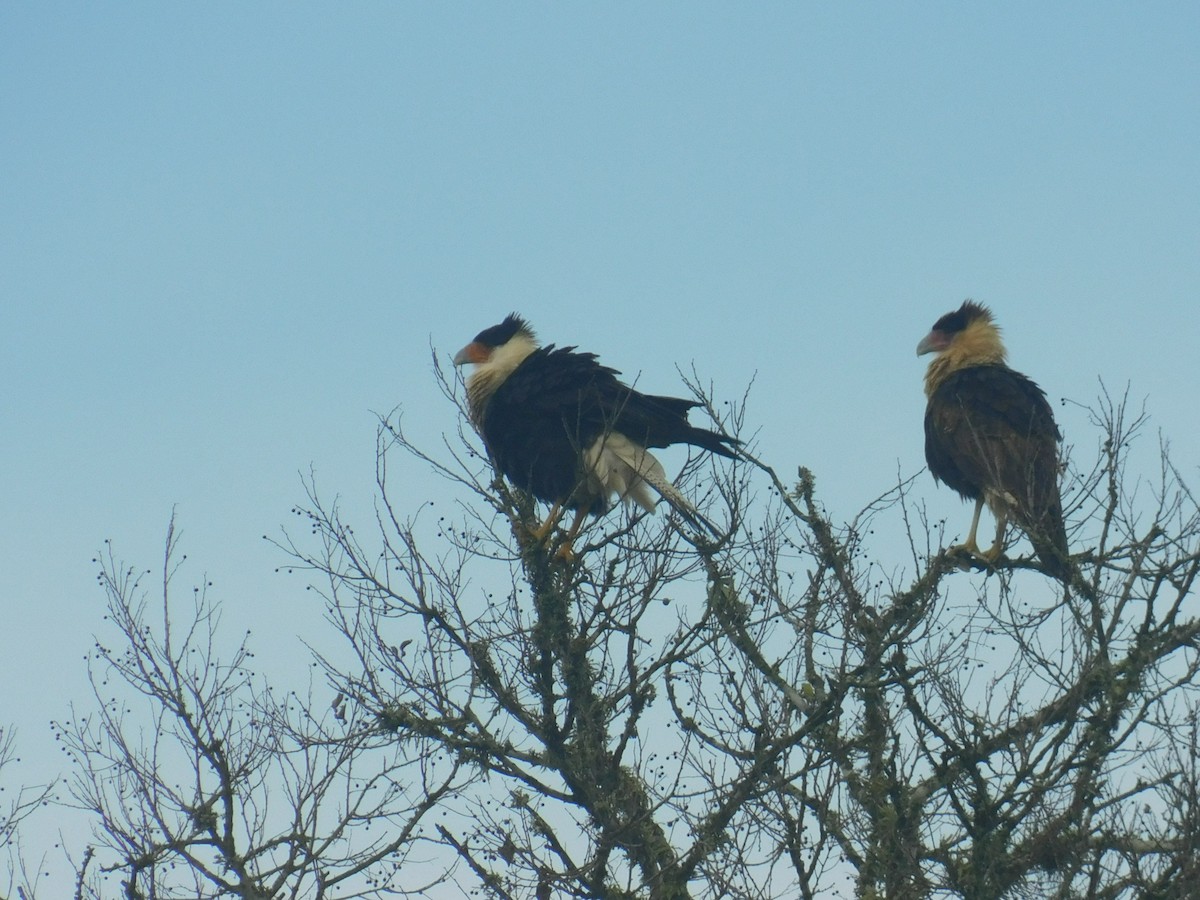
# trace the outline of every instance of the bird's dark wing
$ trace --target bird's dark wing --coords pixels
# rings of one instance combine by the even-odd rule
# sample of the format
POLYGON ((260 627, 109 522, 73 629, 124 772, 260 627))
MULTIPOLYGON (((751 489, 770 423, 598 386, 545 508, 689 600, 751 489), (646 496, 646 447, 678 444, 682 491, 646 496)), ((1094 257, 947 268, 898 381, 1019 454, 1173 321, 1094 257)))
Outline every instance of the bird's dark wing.
POLYGON ((736 458, 735 448, 739 442, 734 438, 691 425, 688 421, 688 411, 701 405, 696 401, 664 396, 643 394, 620 383, 614 378, 610 381, 598 379, 595 384, 597 402, 602 409, 605 421, 612 422, 612 429, 625 435, 644 447, 661 448, 680 443, 691 444, 726 457, 736 458))
POLYGON ((664 447, 677 443, 690 443, 726 456, 734 456, 735 439, 688 424, 688 411, 700 405, 695 400, 643 394, 617 380, 618 371, 600 364, 594 354, 577 352, 571 347, 556 349, 552 346, 536 350, 509 376, 490 399, 486 418, 521 423, 522 430, 547 441, 549 437, 542 430, 557 422, 570 445, 585 448, 606 432, 617 431, 646 448, 664 447))
POLYGON ((579 483, 581 471, 580 451, 604 431, 603 413, 589 397, 591 382, 598 377, 614 378, 611 372, 598 364, 593 354, 577 353, 570 347, 558 349, 550 346, 533 351, 496 389, 487 402, 480 431, 499 469, 517 486, 548 502, 567 500, 579 483))
POLYGON ((1005 494, 1019 524, 1033 537, 1067 550, 1058 485, 1057 443, 1061 438, 1043 391, 1031 379, 1000 364, 965 367, 949 375, 930 396, 925 418, 926 458, 933 475, 964 496, 975 500, 988 491, 1005 494))
POLYGON ((734 438, 691 425, 688 421, 689 411, 701 405, 698 401, 666 396, 644 394, 619 381, 617 371, 597 364, 595 371, 581 395, 581 405, 586 408, 598 427, 596 435, 609 431, 619 432, 641 446, 648 448, 664 448, 674 444, 687 443, 730 458, 736 458, 735 448, 740 442, 734 438))

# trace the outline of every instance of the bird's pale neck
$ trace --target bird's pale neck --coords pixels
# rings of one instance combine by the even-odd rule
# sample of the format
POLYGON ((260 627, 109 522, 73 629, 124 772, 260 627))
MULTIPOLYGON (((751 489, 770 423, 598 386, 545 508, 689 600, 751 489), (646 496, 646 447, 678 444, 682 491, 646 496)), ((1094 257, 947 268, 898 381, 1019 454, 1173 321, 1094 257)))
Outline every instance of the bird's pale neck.
POLYGON ((483 412, 490 397, 524 360, 537 349, 537 342, 525 334, 519 333, 506 343, 494 349, 488 358, 482 363, 478 363, 466 382, 468 404, 472 418, 478 426, 482 423, 483 412))
POLYGON ((1006 364, 1006 352, 999 330, 992 322, 982 319, 970 323, 963 331, 956 335, 947 348, 939 353, 929 364, 924 382, 926 397, 930 396, 948 376, 960 369, 972 366, 1006 364))

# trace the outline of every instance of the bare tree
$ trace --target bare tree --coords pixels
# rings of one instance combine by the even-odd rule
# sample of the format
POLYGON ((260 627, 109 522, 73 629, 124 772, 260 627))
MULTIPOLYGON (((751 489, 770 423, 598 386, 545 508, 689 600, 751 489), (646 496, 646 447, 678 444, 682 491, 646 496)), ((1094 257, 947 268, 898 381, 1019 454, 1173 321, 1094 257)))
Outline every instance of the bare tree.
POLYGON ((614 516, 596 523, 573 558, 529 540, 535 509, 495 480, 472 435, 459 435, 439 460, 413 446, 394 419, 380 428, 379 534, 367 545, 312 491, 306 513, 321 539, 319 553, 290 544, 298 563, 320 574, 333 620, 358 659, 354 669, 327 664, 330 680, 354 705, 377 716, 401 745, 441 747, 479 770, 479 781, 450 801, 461 824, 439 826, 438 836, 495 896, 814 896, 834 888, 861 896, 1063 896, 1168 892, 1196 867, 1195 687, 1200 620, 1186 608, 1200 562, 1200 513, 1166 453, 1148 505, 1126 489, 1125 455, 1143 420, 1104 397, 1094 420, 1102 440, 1094 466, 1066 476, 1075 546, 1084 546, 1070 589, 1043 576, 1034 558, 1006 559, 983 579, 960 573, 904 480, 848 523, 838 523, 820 504, 810 472, 789 486, 756 460, 702 474, 689 465, 683 483, 728 530, 716 542, 689 535, 677 522, 614 516), (437 556, 421 550, 420 518, 404 518, 389 500, 388 466, 398 451, 459 484, 468 498, 456 520, 443 519, 437 556), (903 520, 911 543, 908 574, 871 559, 865 536, 885 516, 903 520))
POLYGON ((34 888, 38 866, 28 863, 24 857, 19 836, 19 825, 40 807, 46 805, 52 798, 54 785, 18 787, 13 794, 8 786, 14 766, 21 762, 17 754, 15 737, 11 729, 0 728, 0 859, 8 862, 8 878, 0 881, 0 898, 28 896, 34 888))
MULTIPOLYGON (((590 524, 569 554, 533 538, 538 509, 496 477, 476 437, 463 429, 432 452, 413 444, 397 415, 380 420, 375 523, 358 530, 309 481, 304 534, 277 540, 322 597, 336 641, 317 654, 328 684, 281 696, 251 673, 245 645, 222 664, 214 648, 216 613, 200 587, 185 606, 175 602, 176 538, 169 533, 158 600, 151 603, 145 578, 104 559, 101 576, 123 646, 94 652, 95 710, 60 726, 76 764, 73 796, 96 817, 96 840, 80 865, 79 896, 384 897, 433 887, 495 897, 1187 897, 1200 876, 1200 782, 1196 688, 1200 635, 1193 588, 1200 565, 1200 509, 1163 448, 1152 483, 1128 471, 1128 453, 1145 424, 1124 402, 1102 397, 1094 417, 1098 439, 1094 463, 1066 469, 1065 503, 1076 553, 1069 586, 1045 576, 1034 557, 1017 555, 971 572, 945 553, 941 524, 929 521, 913 477, 902 477, 862 512, 843 520, 824 508, 810 471, 787 483, 761 461, 687 463, 679 484, 723 533, 701 538, 673 516, 614 512, 590 524), (444 515, 396 500, 397 479, 444 477, 459 504, 444 515), (907 557, 887 563, 871 544, 875 530, 907 535, 907 557)), ((738 406, 712 417, 734 434, 743 428, 738 406)), ((459 403, 458 385, 442 377, 446 397, 459 403)))
POLYGON ((89 661, 95 708, 56 725, 58 735, 75 765, 70 787, 75 803, 93 815, 96 839, 78 862, 77 897, 180 898, 231 896, 250 898, 373 896, 423 890, 416 867, 405 868, 421 842, 421 818, 454 791, 463 767, 455 761, 442 762, 386 739, 374 723, 340 702, 316 701, 311 692, 277 694, 250 670, 252 654, 245 642, 223 661, 218 650, 218 610, 209 602, 205 583, 181 603, 173 586, 181 564, 173 522, 168 532, 157 597, 150 594, 150 574, 119 565, 110 552, 100 560, 100 578, 120 643, 96 645, 89 661))

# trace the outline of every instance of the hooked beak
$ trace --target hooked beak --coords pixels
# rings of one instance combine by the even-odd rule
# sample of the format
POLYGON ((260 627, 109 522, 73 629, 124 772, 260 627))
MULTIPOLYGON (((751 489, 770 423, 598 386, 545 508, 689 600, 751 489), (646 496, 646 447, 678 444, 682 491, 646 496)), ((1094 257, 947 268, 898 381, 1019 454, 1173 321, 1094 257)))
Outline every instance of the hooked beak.
POLYGON ((486 346, 477 342, 473 342, 460 349, 453 359, 454 366, 460 366, 468 363, 477 364, 484 362, 488 359, 490 352, 486 346))
POLYGON ((916 353, 919 356, 933 352, 940 352, 946 349, 949 345, 949 341, 945 333, 937 330, 933 330, 921 340, 917 346, 916 353))

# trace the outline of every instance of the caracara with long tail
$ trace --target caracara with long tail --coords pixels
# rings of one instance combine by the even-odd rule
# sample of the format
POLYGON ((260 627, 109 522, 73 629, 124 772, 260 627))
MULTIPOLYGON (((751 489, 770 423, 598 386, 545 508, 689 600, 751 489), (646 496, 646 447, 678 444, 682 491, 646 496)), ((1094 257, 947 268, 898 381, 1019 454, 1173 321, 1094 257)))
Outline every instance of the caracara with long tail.
POLYGON ((648 450, 686 442, 725 457, 736 458, 737 439, 688 424, 688 411, 700 404, 691 400, 643 394, 617 380, 618 371, 601 365, 594 354, 577 352, 575 347, 540 347, 529 324, 514 313, 499 324, 481 332, 453 358, 456 366, 471 363, 476 367, 466 381, 470 417, 484 441, 496 468, 516 487, 553 506, 535 537, 542 540, 553 528, 564 508, 577 510, 563 546, 569 548, 587 512, 598 515, 608 509, 614 496, 653 512, 656 492, 690 522, 713 530, 668 479, 662 466, 648 450))
POLYGON ((989 309, 968 299, 960 308, 941 317, 917 347, 917 355, 936 353, 925 376, 925 392, 928 400, 925 418, 926 460, 933 476, 976 504, 967 541, 953 550, 966 551, 992 564, 1003 553, 1005 527, 1011 518, 1029 537, 1045 572, 1064 581, 1069 577, 1069 554, 1058 483, 1060 434, 1044 392, 1029 378, 1005 365, 1006 351, 989 309), (975 540, 981 511, 985 502, 996 519, 996 538, 990 549, 981 552, 975 540))

